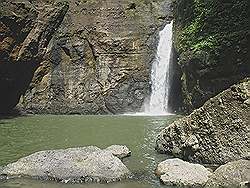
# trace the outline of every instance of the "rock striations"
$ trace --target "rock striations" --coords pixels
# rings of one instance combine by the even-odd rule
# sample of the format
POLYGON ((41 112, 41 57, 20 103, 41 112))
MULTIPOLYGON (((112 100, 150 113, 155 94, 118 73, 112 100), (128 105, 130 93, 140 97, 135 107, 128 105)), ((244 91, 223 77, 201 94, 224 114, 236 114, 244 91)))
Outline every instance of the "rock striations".
POLYGON ((152 2, 145 0, 139 1, 121 0, 123 1, 111 0, 106 1, 100 0, 91 0, 81 1, 69 0, 67 4, 62 1, 44 1, 40 0, 32 1, 24 0, 20 3, 18 0, 12 1, 3 0, 0 6, 1 11, 0 18, 1 45, 0 54, 0 85, 1 89, 0 98, 0 112, 7 112, 19 102, 18 107, 22 111, 30 113, 77 114, 110 114, 139 111, 145 99, 150 94, 150 71, 157 45, 158 33, 172 18, 171 0, 160 0, 152 2))
POLYGON ((0 45, 0 113, 6 113, 14 108, 18 102, 21 95, 23 95, 29 86, 34 73, 45 54, 50 41, 57 29, 60 25, 68 9, 68 3, 57 3, 46 6, 37 7, 25 1, 19 2, 1 1, 0 10, 0 37, 1 35, 0 45))

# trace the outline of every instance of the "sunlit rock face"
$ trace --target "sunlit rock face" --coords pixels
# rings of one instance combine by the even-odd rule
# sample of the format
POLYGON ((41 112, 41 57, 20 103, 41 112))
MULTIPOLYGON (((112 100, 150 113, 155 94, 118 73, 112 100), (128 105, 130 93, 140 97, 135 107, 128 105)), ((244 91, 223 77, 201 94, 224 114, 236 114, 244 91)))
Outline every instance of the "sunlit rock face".
MULTIPOLYGON (((170 0, 147 1, 113 0, 104 1, 100 0, 90 1, 72 1, 69 2, 69 10, 64 19, 59 29, 53 37, 46 50, 43 61, 35 72, 32 82, 26 92, 21 98, 18 107, 24 111, 31 113, 77 114, 115 114, 129 112, 140 111, 144 101, 150 94, 150 75, 151 65, 155 57, 155 52, 157 47, 159 31, 172 19, 171 2, 170 0)), ((32 4, 36 4, 45 6, 42 1, 32 1, 32 4)))

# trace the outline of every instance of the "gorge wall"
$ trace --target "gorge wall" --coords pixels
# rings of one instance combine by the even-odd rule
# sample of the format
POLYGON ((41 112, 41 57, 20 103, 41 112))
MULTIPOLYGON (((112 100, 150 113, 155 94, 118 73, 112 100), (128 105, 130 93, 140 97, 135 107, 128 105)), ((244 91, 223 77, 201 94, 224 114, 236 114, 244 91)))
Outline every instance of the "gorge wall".
POLYGON ((114 114, 139 111, 150 92, 150 75, 151 65, 155 57, 159 31, 174 18, 174 51, 173 56, 174 62, 171 73, 172 83, 169 105, 172 111, 176 110, 189 112, 203 105, 205 101, 237 82, 250 75, 250 62, 249 21, 248 0, 219 1, 191 0, 159 0, 155 1, 143 0, 81 0, 64 2, 57 0, 44 1, 40 0, 16 0, 14 1, 2 1, 0 8, 0 43, 0 112, 5 112, 13 108, 18 102, 18 109, 30 113, 79 114, 114 114))
MULTIPOLYGON (((119 113, 139 111, 145 99, 150 94, 150 72, 152 61, 154 60, 158 39, 159 31, 172 19, 171 0, 165 0, 152 1, 144 0, 109 0, 105 1, 101 0, 72 1, 69 1, 69 9, 60 27, 54 35, 46 50, 43 60, 35 72, 31 83, 25 94, 21 96, 18 108, 29 113, 77 114, 115 114, 119 113)), ((31 1, 27 3, 37 6, 46 6, 42 1, 31 1)), ((47 6, 54 2, 46 2, 47 6)))
POLYGON ((0 113, 7 113, 13 109, 18 102, 21 95, 24 94, 30 83, 34 72, 38 66, 52 37, 56 30, 60 25, 68 9, 67 3, 56 3, 49 6, 40 7, 38 8, 27 2, 23 2, 15 1, 17 2, 1 1, 0 12, 0 113))
POLYGON ((175 30, 174 47, 175 45, 177 66, 175 70, 181 69, 176 74, 181 79, 175 79, 175 91, 171 92, 173 97, 176 95, 176 91, 181 93, 182 96, 177 100, 178 105, 184 107, 181 109, 189 112, 203 105, 205 101, 237 82, 250 75, 250 49, 249 10, 249 0, 243 0, 219 1, 213 0, 209 1, 205 0, 175 0, 174 3, 175 30))

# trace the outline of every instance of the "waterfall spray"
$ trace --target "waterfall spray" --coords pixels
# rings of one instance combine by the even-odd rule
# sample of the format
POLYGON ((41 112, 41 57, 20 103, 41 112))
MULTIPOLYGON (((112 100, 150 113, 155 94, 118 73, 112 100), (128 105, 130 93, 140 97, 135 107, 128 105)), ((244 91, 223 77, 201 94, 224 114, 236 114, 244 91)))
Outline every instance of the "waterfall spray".
POLYGON ((151 73, 151 83, 152 85, 151 90, 152 90, 149 103, 146 108, 145 110, 147 114, 164 115, 168 113, 169 87, 170 89, 170 64, 171 60, 172 40, 172 34, 173 20, 171 23, 166 25, 164 29, 160 32, 159 37, 160 37, 155 60, 153 63, 151 73))

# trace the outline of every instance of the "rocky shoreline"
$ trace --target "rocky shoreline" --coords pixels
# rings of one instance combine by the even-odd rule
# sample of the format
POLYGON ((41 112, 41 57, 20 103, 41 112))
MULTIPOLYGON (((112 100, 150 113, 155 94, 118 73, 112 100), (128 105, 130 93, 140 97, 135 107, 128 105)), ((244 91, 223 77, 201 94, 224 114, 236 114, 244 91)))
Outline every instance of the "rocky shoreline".
POLYGON ((159 152, 169 154, 183 159, 192 163, 185 162, 179 159, 169 159, 159 164, 156 173, 164 184, 169 185, 175 185, 191 187, 250 187, 250 115, 250 79, 247 78, 240 83, 232 86, 228 89, 222 92, 213 98, 209 99, 203 106, 189 115, 176 121, 165 128, 157 137, 156 148, 159 152), (212 174, 207 170, 203 166, 191 163, 209 164, 212 165, 220 165, 212 174))
POLYGON ((232 86, 228 89, 222 92, 213 98, 209 99, 201 108, 194 110, 194 112, 187 116, 178 120, 161 131, 157 138, 157 145, 156 147, 159 152, 168 153, 186 160, 199 163, 210 164, 224 164, 231 161, 249 157, 250 151, 250 118, 249 114, 250 110, 250 81, 249 78, 240 83, 232 86))
MULTIPOLYGON (((163 184, 172 186, 197 187, 250 187, 250 93, 249 38, 247 0, 224 3, 217 1, 208 1, 164 0, 150 1, 112 0, 78 1, 70 0, 66 2, 34 0, 10 1, 2 0, 0 8, 0 114, 7 114, 13 111, 15 115, 20 113, 37 114, 119 114, 139 111, 150 94, 150 73, 152 62, 154 61, 159 31, 168 23, 174 19, 174 37, 173 62, 171 74, 173 87, 170 92, 170 107, 173 111, 192 112, 191 114, 176 121, 168 126, 157 135, 156 150, 160 153, 167 154, 176 158, 160 162, 155 172, 163 184), (208 165, 216 165, 219 167, 214 170, 204 167, 208 165)), ((50 180, 63 183, 108 183, 129 179, 134 174, 121 162, 123 158, 131 155, 131 151, 125 146, 113 145, 105 149, 93 146, 60 150, 41 151, 20 159, 16 162, 0 168, 0 182, 12 178, 26 177, 44 180, 50 180)))
POLYGON ((168 159, 164 161, 159 164, 156 170, 156 174, 160 179, 160 180, 164 185, 180 187, 202 187, 206 188, 219 187, 231 188, 233 187, 238 188, 242 187, 247 188, 250 186, 250 160, 241 160, 230 162, 226 164, 221 166, 214 171, 208 168, 205 168, 203 165, 186 162, 177 158, 173 159, 168 159))
MULTIPOLYGON (((18 178, 31 178, 36 180, 49 181, 54 181, 59 183, 70 184, 99 183, 104 184, 127 180, 129 179, 133 181, 134 175, 122 162, 122 159, 131 156, 131 151, 125 146, 113 145, 103 150, 94 146, 56 150, 40 151, 20 159, 16 162, 9 164, 4 167, 0 167, 0 182, 18 178)), ((248 188, 250 184, 250 160, 239 160, 227 163, 219 167, 214 171, 210 168, 204 166, 200 164, 190 163, 177 158, 168 159, 158 164, 155 173, 159 178, 162 184, 169 186, 180 187, 208 188, 217 187, 222 187, 229 188, 233 187, 244 188, 248 188)))

